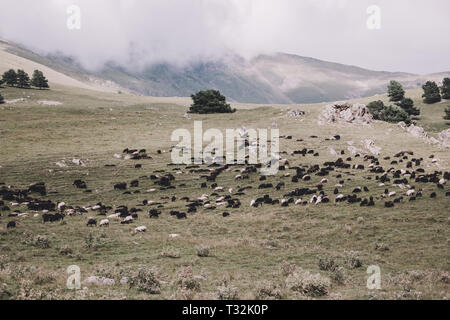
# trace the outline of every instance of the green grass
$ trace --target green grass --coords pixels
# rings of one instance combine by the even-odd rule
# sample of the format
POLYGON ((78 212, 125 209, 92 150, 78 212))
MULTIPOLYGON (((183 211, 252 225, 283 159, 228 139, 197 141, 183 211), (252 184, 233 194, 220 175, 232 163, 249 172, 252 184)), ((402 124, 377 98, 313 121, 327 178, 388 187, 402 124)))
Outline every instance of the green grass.
MULTIPOLYGON (((281 190, 258 190, 258 175, 252 174, 249 180, 234 181, 235 171, 225 172, 217 180, 218 185, 236 190, 240 186, 254 186, 241 198, 242 208, 235 209, 200 210, 186 220, 179 221, 168 215, 170 209, 185 210, 185 202, 160 199, 165 196, 197 198, 204 193, 212 194, 212 188, 200 189, 200 174, 176 174, 176 167, 185 172, 184 166, 166 166, 170 162, 171 132, 179 127, 193 130, 193 120, 203 120, 203 128, 266 128, 276 123, 282 135, 294 135, 294 140, 281 139, 280 150, 288 152, 304 148, 313 149, 320 153, 319 157, 287 156, 292 166, 318 164, 335 159, 329 152, 329 147, 347 152, 347 141, 352 141, 360 149, 362 140, 371 139, 383 149, 379 158, 391 156, 401 150, 413 150, 415 158, 424 157, 423 167, 429 172, 450 170, 450 155, 448 151, 408 135, 395 125, 377 122, 368 127, 336 125, 317 126, 317 118, 323 105, 267 106, 232 104, 239 109, 235 114, 219 115, 193 115, 191 121, 184 118, 190 101, 184 98, 155 98, 96 92, 53 85, 51 90, 26 90, 3 88, 0 93, 8 100, 25 97, 25 102, 0 105, 0 181, 18 188, 25 188, 31 183, 43 181, 53 193, 44 198, 86 207, 101 202, 107 205, 135 207, 145 199, 165 203, 160 219, 148 219, 149 206, 144 207, 138 221, 131 225, 122 225, 112 220, 109 228, 86 228, 87 216, 95 216, 95 212, 75 217, 66 217, 65 223, 41 224, 41 217, 7 218, 8 211, 2 212, 0 242, 0 298, 31 299, 178 299, 187 297, 178 283, 180 270, 191 266, 195 275, 203 275, 206 280, 200 280, 200 290, 188 296, 195 299, 215 298, 224 279, 238 290, 240 299, 253 299, 262 281, 269 281, 280 290, 284 299, 302 299, 306 297, 285 287, 286 276, 280 270, 285 261, 326 277, 332 276, 330 272, 318 270, 319 257, 330 256, 343 261, 350 251, 357 251, 363 264, 362 268, 352 269, 343 263, 346 282, 341 285, 333 282, 325 299, 416 298, 444 299, 449 297, 449 284, 442 280, 450 270, 448 209, 450 201, 444 194, 450 187, 438 191, 433 184, 415 184, 417 188, 424 188, 424 197, 414 202, 406 201, 387 211, 379 199, 375 207, 361 209, 359 205, 331 204, 283 207, 266 205, 257 209, 249 208, 250 201, 269 192, 276 199, 300 186, 314 187, 322 178, 313 175, 312 181, 293 184, 290 179, 280 177, 289 170, 268 178, 268 182, 285 181, 286 187, 281 190), (161 294, 151 295, 118 283, 121 277, 133 275, 139 267, 154 268, 161 283, 161 294), (116 279, 116 285, 109 287, 88 285, 88 290, 73 292, 65 289, 67 267, 74 264, 81 267, 82 280, 92 275, 102 275, 116 279), (168 193, 158 190, 152 194, 144 191, 156 187, 151 180, 139 177, 152 175, 157 170, 175 173, 176 185, 187 184, 168 193), (382 291, 370 292, 366 287, 367 267, 374 264, 380 265, 382 274, 382 291), (153 159, 137 161, 116 159, 112 156, 126 148, 146 148, 153 159), (139 194, 125 195, 113 189, 114 183, 133 180, 140 178, 139 194), (299 108, 308 112, 304 118, 294 119, 285 117, 286 109, 299 108), (33 246, 33 240, 38 234, 50 240, 50 248, 45 249, 33 246), (85 193, 71 185, 75 179, 84 179, 92 193, 85 193), (197 257, 196 246, 209 246, 211 250, 209 257, 197 257), (45 106, 37 104, 39 100, 61 101, 62 106, 45 106), (134 235, 132 231, 141 224, 148 227, 147 233, 134 235), (85 168, 71 164, 72 158, 80 158, 87 163, 85 168), (15 230, 3 230, 11 219, 19 222, 15 230), (178 253, 178 258, 164 257, 161 253, 169 250, 178 253), (73 251, 71 255, 60 255, 60 249, 67 247, 73 251), (324 141, 335 134, 341 134, 341 141, 324 141), (94 241, 94 247, 85 247, 90 233, 94 241), (69 167, 60 168, 54 164, 64 159, 69 167), (376 250, 376 245, 382 243, 388 247, 387 251, 376 250), (422 277, 414 277, 409 272, 419 270, 422 277), (439 195, 431 201, 429 195, 434 190, 439 195), (220 215, 226 210, 232 215, 226 219, 220 215), (430 154, 439 159, 438 163, 431 163, 430 154), (140 170, 133 168, 137 162, 144 166, 140 170), (168 234, 180 234, 179 238, 170 238, 168 234), (118 167, 104 167, 115 163, 118 167), (156 150, 165 150, 160 156, 156 150), (345 227, 351 225, 351 234, 345 227), (365 223, 357 222, 361 216, 365 223)), ((334 176, 339 172, 343 174, 344 186, 339 192, 347 194, 356 186, 368 185, 371 195, 378 196, 385 190, 373 179, 368 181, 369 172, 358 170, 337 170, 329 176, 324 189, 333 200, 334 185, 340 180, 334 176)), ((427 106, 418 103, 418 92, 408 92, 423 112, 418 122, 434 135, 448 126, 442 118, 445 103, 427 106)), ((404 168, 404 163, 392 167, 389 161, 379 160, 384 167, 404 168)), ((389 191, 405 192, 388 184, 389 191)), ((10 207, 21 212, 27 212, 26 207, 10 207)), ((368 165, 359 157, 352 162, 368 165)), ((357 100, 373 101, 377 98, 357 100)))

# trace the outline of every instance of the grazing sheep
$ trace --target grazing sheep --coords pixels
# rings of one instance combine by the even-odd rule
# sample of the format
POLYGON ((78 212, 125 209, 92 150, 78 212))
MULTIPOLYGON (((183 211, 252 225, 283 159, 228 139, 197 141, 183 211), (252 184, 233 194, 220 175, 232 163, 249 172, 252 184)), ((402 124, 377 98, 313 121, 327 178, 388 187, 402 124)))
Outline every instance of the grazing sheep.
POLYGON ((118 183, 114 185, 114 190, 123 190, 127 189, 127 183, 118 183))
POLYGON ((390 201, 386 201, 388 202, 385 202, 385 207, 388 208, 394 207, 394 202, 390 201))
POLYGON ((43 220, 43 223, 48 222, 56 222, 64 219, 64 215, 60 214, 61 213, 52 214, 44 213, 42 216, 43 220))
POLYGON ((88 227, 91 226, 96 226, 97 224, 97 223, 96 219, 95 219, 91 217, 88 219, 87 225, 88 227))
POLYGON ((7 228, 7 229, 14 228, 16 228, 16 222, 14 221, 10 221, 9 223, 8 221, 7 228))
POLYGON ((149 212, 149 217, 152 218, 158 218, 161 213, 161 211, 155 209, 151 209, 149 212))
POLYGON ((145 226, 140 226, 134 229, 135 233, 141 232, 145 232, 147 231, 147 227, 145 226))
POLYGON ((109 226, 109 221, 108 219, 104 219, 100 221, 99 226, 100 227, 105 226, 105 227, 109 226))
POLYGON ((358 193, 362 192, 362 191, 361 187, 356 187, 353 191, 353 193, 358 193))
POLYGON ((125 218, 122 222, 121 220, 121 224, 129 224, 133 222, 133 218, 130 214, 129 216, 125 217, 125 218))
POLYGON ((186 213, 182 212, 180 213, 179 211, 176 215, 177 219, 187 219, 187 217, 186 213))

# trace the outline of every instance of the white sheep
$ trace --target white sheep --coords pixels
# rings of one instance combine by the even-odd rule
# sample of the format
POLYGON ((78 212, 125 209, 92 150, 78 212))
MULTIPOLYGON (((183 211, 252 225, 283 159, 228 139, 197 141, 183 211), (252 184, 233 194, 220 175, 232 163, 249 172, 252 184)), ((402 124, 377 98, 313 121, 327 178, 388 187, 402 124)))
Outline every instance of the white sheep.
POLYGON ((409 190, 406 192, 407 197, 408 196, 412 196, 415 192, 415 190, 413 189, 409 190))
POLYGON ((109 221, 108 219, 104 219, 100 221, 99 226, 99 227, 106 226, 104 227, 109 226, 109 221))
POLYGON ((123 221, 124 222, 129 222, 133 220, 133 218, 131 215, 126 217, 125 218, 123 221))
POLYGON ((138 232, 145 232, 147 231, 147 227, 145 226, 140 226, 136 228, 135 229, 136 234, 138 232))
POLYGON ((316 205, 322 202, 323 198, 322 194, 321 196, 320 194, 315 203, 315 205, 316 205))

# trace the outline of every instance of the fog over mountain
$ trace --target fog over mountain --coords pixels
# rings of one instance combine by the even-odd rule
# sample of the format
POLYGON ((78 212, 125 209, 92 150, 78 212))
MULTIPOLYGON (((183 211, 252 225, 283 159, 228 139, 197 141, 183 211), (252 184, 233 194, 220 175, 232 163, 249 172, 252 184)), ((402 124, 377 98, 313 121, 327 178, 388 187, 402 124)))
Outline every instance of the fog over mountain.
POLYGON ((352 65, 356 65, 373 70, 398 71, 417 73, 430 73, 450 70, 450 43, 445 37, 450 31, 448 17, 450 2, 446 0, 423 1, 417 0, 357 0, 194 0, 152 0, 148 1, 132 0, 39 0, 3 0, 0 12, 0 36, 23 45, 40 53, 53 53, 58 51, 77 58, 89 70, 100 69, 105 62, 112 61, 134 71, 141 71, 152 64, 162 62, 180 66, 196 61, 214 60, 230 53, 249 59, 259 55, 284 52, 352 65), (66 25, 69 16, 66 11, 69 5, 78 5, 81 10, 81 30, 69 30, 66 25), (370 5, 377 5, 381 10, 381 30, 368 30, 366 23, 368 18, 367 9, 370 5))

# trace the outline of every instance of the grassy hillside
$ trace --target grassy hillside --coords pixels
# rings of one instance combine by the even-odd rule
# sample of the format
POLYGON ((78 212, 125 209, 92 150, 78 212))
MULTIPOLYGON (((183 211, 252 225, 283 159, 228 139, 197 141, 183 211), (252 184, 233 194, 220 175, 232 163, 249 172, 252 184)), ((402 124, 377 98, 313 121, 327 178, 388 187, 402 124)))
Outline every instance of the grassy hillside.
MULTIPOLYGON (((406 192, 390 183, 381 188, 368 170, 338 169, 330 174, 323 189, 333 201, 317 205, 264 206, 256 209, 249 206, 251 200, 266 194, 278 199, 299 186, 314 188, 322 178, 312 174, 312 180, 295 183, 282 175, 292 170, 281 171, 266 181, 275 184, 282 180, 287 185, 280 190, 258 190, 258 174, 251 174, 249 180, 235 180, 236 171, 224 172, 216 181, 228 194, 228 188, 253 186, 240 197, 242 208, 209 210, 201 209, 182 221, 170 216, 169 210, 185 210, 184 196, 196 198, 205 193, 216 199, 211 188, 201 189, 199 184, 204 181, 200 173, 189 173, 185 166, 169 166, 170 134, 177 128, 193 129, 193 120, 203 120, 203 128, 267 128, 276 124, 282 135, 293 135, 293 140, 282 139, 280 148, 293 166, 313 165, 335 160, 329 149, 344 150, 354 163, 369 165, 360 158, 354 158, 347 149, 349 140, 362 149, 362 139, 372 139, 382 150, 379 157, 382 167, 404 169, 405 163, 393 164, 383 158, 404 150, 413 150, 415 158, 423 157, 422 167, 428 172, 450 170, 450 155, 448 151, 408 135, 395 125, 377 122, 367 127, 337 125, 317 126, 317 118, 323 105, 264 105, 234 104, 238 112, 225 115, 194 115, 190 121, 184 117, 190 100, 185 98, 155 98, 102 92, 51 84, 52 90, 27 90, 4 88, 0 90, 6 100, 25 98, 23 102, 0 105, 0 181, 19 189, 40 181, 45 181, 49 194, 43 198, 76 206, 89 206, 100 202, 114 207, 126 205, 144 210, 132 225, 123 225, 112 219, 109 228, 86 227, 87 216, 104 219, 92 210, 82 216, 66 217, 64 222, 42 224, 42 211, 36 216, 23 205, 14 206, 6 200, 10 210, 0 212, 0 299, 155 299, 218 298, 218 292, 232 294, 235 288, 240 299, 262 298, 262 292, 270 292, 270 298, 306 299, 311 297, 289 288, 287 283, 305 270, 332 279, 324 299, 411 299, 420 298, 443 299, 450 297, 448 274, 450 270, 448 244, 450 233, 448 219, 450 199, 444 195, 450 188, 437 189, 434 184, 414 183, 417 189, 422 187, 425 195, 414 202, 403 201, 390 210, 383 207, 384 201, 378 198, 373 208, 334 202, 333 188, 341 179, 345 181, 339 192, 348 194, 357 186, 367 186, 370 191, 362 196, 380 196, 386 187, 400 195, 406 192), (113 286, 82 285, 85 289, 74 292, 66 289, 67 269, 70 265, 80 265, 82 279, 95 275, 116 279, 113 286), (140 267, 154 270, 161 287, 160 294, 149 294, 118 281, 123 277, 133 277, 140 267), (176 189, 163 191, 147 177, 160 171, 174 173, 176 189), (380 265, 383 289, 370 292, 366 287, 368 265, 380 265), (127 148, 146 148, 151 159, 135 161, 113 158, 127 148), (150 219, 147 212, 156 206, 139 206, 145 199, 164 204, 160 218, 150 219), (128 194, 112 189, 115 183, 136 180, 141 183, 128 194), (334 272, 320 269, 320 258, 336 261, 343 268, 334 272), (320 156, 290 156, 288 152, 304 148, 314 149, 320 156), (297 119, 286 117, 286 111, 294 108, 305 110, 306 115, 297 119), (83 179, 92 193, 87 193, 72 186, 75 179, 83 179), (209 257, 198 257, 196 247, 201 245, 210 247, 209 257), (7 217, 14 210, 30 213, 29 217, 7 217), (38 104, 41 100, 62 102, 58 107, 38 104), (134 228, 142 225, 148 228, 147 233, 133 234, 134 228), (198 290, 181 290, 186 279, 198 290), (86 167, 72 164, 72 158, 83 159, 86 167), (8 221, 17 221, 17 228, 5 230, 8 221), (289 265, 296 265, 299 272, 289 275, 289 265), (339 141, 324 140, 336 134, 342 135, 339 141), (55 163, 63 160, 68 167, 58 167, 55 163), (430 192, 437 192, 436 199, 430 199, 430 192), (230 212, 229 218, 222 217, 222 211, 230 212), (142 164, 142 169, 135 169, 136 162, 142 164), (230 286, 224 290, 224 279, 230 286), (439 161, 432 163, 431 154, 439 161), (155 193, 146 191, 156 187, 155 193), (112 163, 117 167, 104 167, 112 163)), ((446 103, 422 107, 421 123, 434 133, 449 126, 440 118, 446 103)), ((407 91, 418 103, 419 91, 407 91)), ((361 101, 386 98, 382 96, 361 101)))

